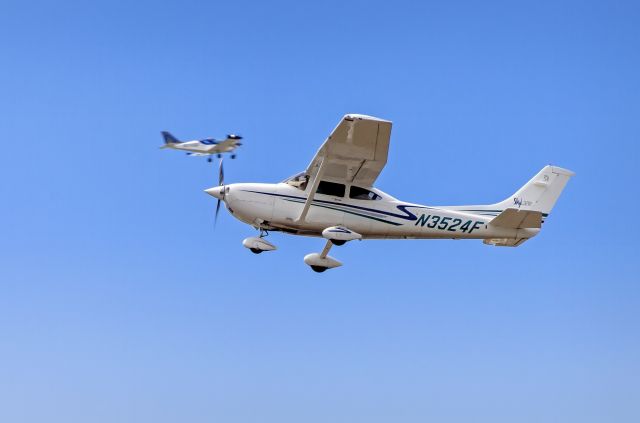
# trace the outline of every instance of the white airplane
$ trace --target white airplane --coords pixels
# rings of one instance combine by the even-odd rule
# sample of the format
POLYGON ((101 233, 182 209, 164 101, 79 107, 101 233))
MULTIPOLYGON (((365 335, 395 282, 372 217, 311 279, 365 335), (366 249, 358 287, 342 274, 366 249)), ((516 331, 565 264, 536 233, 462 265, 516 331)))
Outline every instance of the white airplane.
POLYGON ((217 198, 216 218, 222 201, 234 217, 260 231, 260 236, 246 238, 242 244, 255 253, 275 250, 276 246, 263 238, 270 231, 279 231, 294 235, 324 237, 327 241, 322 252, 305 255, 304 262, 317 272, 341 266, 340 262, 327 254, 333 245, 342 245, 348 241, 367 239, 482 239, 486 245, 514 247, 537 235, 573 172, 556 166, 546 166, 512 196, 496 204, 457 206, 429 206, 400 201, 372 186, 386 163, 392 122, 365 115, 350 114, 345 116, 322 145, 305 171, 277 184, 259 183, 237 183, 225 185, 222 164, 220 163, 219 186, 204 191, 217 198))
POLYGON ((182 142, 176 138, 170 133, 166 131, 161 131, 165 144, 160 148, 164 149, 166 148, 186 151, 189 156, 208 156, 208 162, 212 161, 211 155, 217 155, 218 159, 222 157, 222 153, 231 153, 232 160, 237 156, 234 152, 237 147, 243 145, 239 142, 243 137, 233 134, 228 134, 225 140, 218 140, 211 138, 187 141, 182 142))

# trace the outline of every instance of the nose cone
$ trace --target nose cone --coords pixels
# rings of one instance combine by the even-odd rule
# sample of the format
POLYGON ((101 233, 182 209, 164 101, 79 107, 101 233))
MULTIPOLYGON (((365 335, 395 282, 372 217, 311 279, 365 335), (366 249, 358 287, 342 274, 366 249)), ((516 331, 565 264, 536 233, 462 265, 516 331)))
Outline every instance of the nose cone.
POLYGON ((222 186, 216 186, 218 187, 214 187, 206 189, 205 192, 210 195, 220 200, 222 199, 223 195, 224 187, 222 186))

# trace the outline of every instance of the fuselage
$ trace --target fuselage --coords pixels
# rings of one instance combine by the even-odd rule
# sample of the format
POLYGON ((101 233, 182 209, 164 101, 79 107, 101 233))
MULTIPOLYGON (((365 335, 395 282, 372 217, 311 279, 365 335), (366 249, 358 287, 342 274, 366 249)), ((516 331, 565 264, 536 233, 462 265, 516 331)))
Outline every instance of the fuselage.
POLYGON ((237 147, 233 142, 220 142, 213 140, 194 140, 180 143, 169 144, 169 148, 191 152, 205 154, 213 154, 229 152, 233 151, 237 147))
POLYGON ((310 208, 303 220, 299 219, 307 198, 307 192, 289 184, 237 183, 219 188, 225 190, 224 200, 228 209, 234 217, 252 226, 270 230, 279 230, 297 235, 320 236, 324 229, 331 226, 344 226, 362 235, 363 239, 455 239, 530 238, 538 233, 540 229, 514 229, 491 225, 491 220, 502 211, 485 206, 447 206, 435 207, 400 201, 374 188, 369 188, 375 199, 360 199, 316 193, 310 208))

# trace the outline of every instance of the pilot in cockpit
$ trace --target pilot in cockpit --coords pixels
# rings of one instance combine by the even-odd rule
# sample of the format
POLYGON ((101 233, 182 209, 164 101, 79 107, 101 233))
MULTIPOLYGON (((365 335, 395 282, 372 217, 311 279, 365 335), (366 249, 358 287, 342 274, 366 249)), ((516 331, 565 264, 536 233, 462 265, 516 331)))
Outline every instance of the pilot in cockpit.
POLYGON ((301 190, 304 191, 306 190, 306 187, 310 178, 308 174, 301 172, 291 177, 284 181, 284 182, 301 190))

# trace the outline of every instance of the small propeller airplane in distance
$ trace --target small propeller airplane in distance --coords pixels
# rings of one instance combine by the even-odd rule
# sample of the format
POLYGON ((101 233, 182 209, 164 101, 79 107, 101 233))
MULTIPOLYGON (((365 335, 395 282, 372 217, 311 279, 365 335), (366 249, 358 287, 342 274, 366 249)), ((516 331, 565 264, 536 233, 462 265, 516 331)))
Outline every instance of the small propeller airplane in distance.
POLYGON ((234 152, 237 147, 242 145, 240 141, 243 137, 233 134, 228 134, 225 140, 217 140, 212 138, 208 138, 199 140, 184 141, 180 141, 167 131, 161 131, 165 144, 159 148, 166 149, 166 148, 186 151, 189 156, 208 156, 207 160, 210 162, 212 161, 211 155, 217 155, 218 159, 222 157, 222 153, 232 153, 230 158, 234 159, 236 155, 234 152))
POLYGON ((372 186, 386 163, 392 122, 365 115, 351 114, 345 116, 322 145, 305 171, 276 184, 258 183, 237 183, 225 185, 221 160, 219 172, 219 186, 204 190, 217 199, 216 220, 221 200, 234 217, 260 231, 260 236, 245 238, 243 245, 255 253, 275 250, 276 246, 264 239, 270 230, 296 235, 322 237, 327 240, 323 252, 307 254, 303 261, 317 272, 341 266, 341 262, 327 255, 333 245, 340 246, 351 240, 372 239, 481 239, 488 245, 514 247, 537 235, 573 172, 556 166, 546 166, 512 196, 498 203, 486 205, 444 206, 429 206, 400 201, 372 186))

